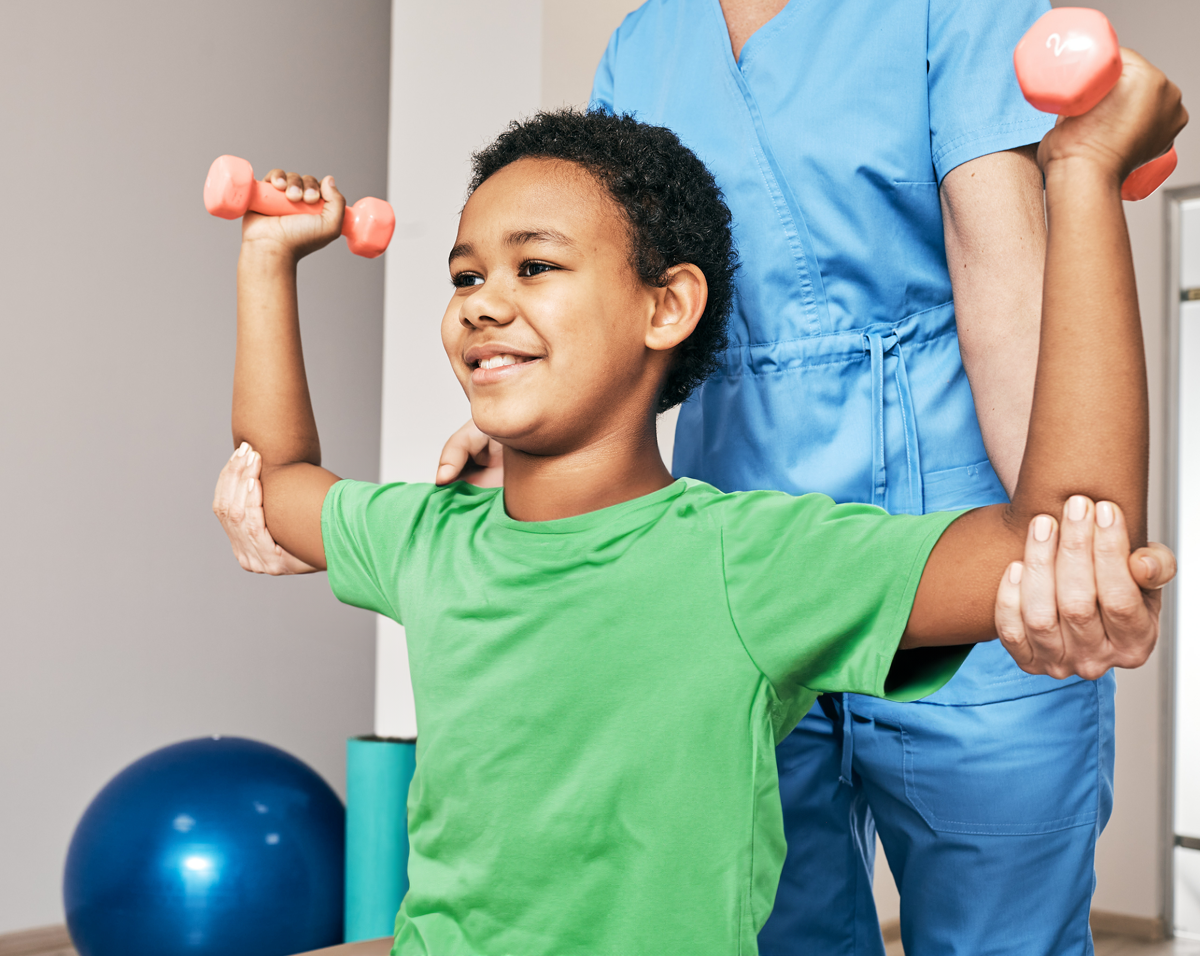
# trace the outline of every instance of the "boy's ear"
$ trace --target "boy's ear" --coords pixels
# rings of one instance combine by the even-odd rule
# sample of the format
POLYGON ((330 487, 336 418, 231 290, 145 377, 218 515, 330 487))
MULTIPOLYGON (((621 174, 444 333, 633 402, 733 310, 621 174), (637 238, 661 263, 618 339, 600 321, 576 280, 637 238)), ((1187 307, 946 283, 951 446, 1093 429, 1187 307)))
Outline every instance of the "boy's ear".
POLYGON ((646 344, 648 348, 661 351, 671 350, 684 341, 693 331, 704 312, 707 301, 707 284, 703 271, 688 262, 670 267, 668 273, 667 284, 655 290, 656 305, 646 332, 646 344))

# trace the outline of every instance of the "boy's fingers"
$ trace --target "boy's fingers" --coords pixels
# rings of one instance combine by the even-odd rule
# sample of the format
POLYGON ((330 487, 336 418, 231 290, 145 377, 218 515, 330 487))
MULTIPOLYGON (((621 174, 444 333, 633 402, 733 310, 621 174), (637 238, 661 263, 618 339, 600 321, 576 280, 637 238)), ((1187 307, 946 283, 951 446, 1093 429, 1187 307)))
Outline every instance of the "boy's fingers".
POLYGON ((303 193, 303 180, 300 174, 293 172, 288 172, 286 175, 286 183, 285 196, 291 201, 298 201, 302 199, 303 193))
POLYGON ((1055 568, 1056 589, 1059 621, 1067 663, 1073 672, 1089 679, 1095 679, 1102 675, 1109 665, 1104 661, 1107 649, 1105 629, 1097 603, 1096 567, 1093 551, 1095 504, 1086 496, 1074 495, 1064 505, 1055 568))
POLYGON ((1157 640, 1157 602, 1149 602, 1130 572, 1128 531, 1121 509, 1113 502, 1100 502, 1097 507, 1097 524, 1095 546, 1096 575, 1100 608, 1112 653, 1111 662, 1114 666, 1135 667, 1145 663, 1157 640))
POLYGON ((320 181, 314 176, 306 175, 302 177, 303 195, 303 201, 307 203, 314 203, 321 199, 320 181))
POLYGON ((1055 573, 1055 562, 1058 534, 1057 523, 1050 515, 1038 515, 1031 521, 1027 535, 1021 582, 1021 608, 1024 630, 1041 673, 1046 673, 1056 677, 1069 675, 1063 664, 1065 652, 1058 620, 1055 573))
MULTIPOLYGON (((1031 668, 1035 664, 1033 652, 1027 641, 1021 615, 1020 586, 1023 569, 1021 562, 1013 562, 1005 571, 998 590, 995 608, 995 622, 999 638, 1014 660, 1023 669, 1031 668)), ((1033 673, 1041 673, 1035 669, 1033 673)))
POLYGON ((1174 579, 1177 571, 1176 557, 1170 548, 1158 542, 1150 542, 1145 546, 1138 549, 1129 556, 1129 569, 1138 586, 1146 590, 1158 590, 1174 579))
POLYGON ((333 176, 325 176, 318 185, 321 198, 327 202, 322 214, 324 217, 335 220, 340 228, 346 205, 345 199, 337 188, 333 176))
POLYGON ((265 175, 263 181, 283 190, 287 184, 285 171, 278 168, 273 168, 265 175))

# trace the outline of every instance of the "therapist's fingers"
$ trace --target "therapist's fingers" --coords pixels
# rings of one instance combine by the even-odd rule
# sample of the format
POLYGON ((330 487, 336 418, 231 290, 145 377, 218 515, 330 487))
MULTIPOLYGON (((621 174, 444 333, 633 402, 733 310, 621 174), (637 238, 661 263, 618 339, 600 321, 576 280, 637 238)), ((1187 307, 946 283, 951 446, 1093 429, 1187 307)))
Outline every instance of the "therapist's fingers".
POLYGON ((1176 558, 1170 548, 1158 542, 1150 542, 1145 546, 1138 549, 1129 557, 1129 569, 1138 586, 1146 590, 1155 590, 1161 588, 1174 579, 1177 572, 1176 558))
POLYGON ((1073 673, 1088 679, 1097 679, 1111 666, 1108 659, 1109 645, 1097 600, 1096 568, 1093 552, 1095 504, 1084 495, 1073 495, 1064 503, 1055 568, 1059 623, 1065 654, 1064 663, 1073 673))
POLYGON ((1037 515, 1031 522, 1027 534, 1021 584, 1021 609, 1024 629, 1035 659, 1032 672, 1047 674, 1059 678, 1070 676, 1070 671, 1065 665, 1065 649, 1059 624, 1055 573, 1056 555, 1058 540, 1058 524, 1050 515, 1037 515))
POLYGON ((465 424, 455 431, 445 444, 441 453, 436 474, 435 483, 439 485, 447 484, 459 478, 470 461, 488 447, 489 437, 480 431, 472 420, 468 420, 465 424))
MULTIPOLYGON (((1035 665, 1035 656, 1026 636, 1021 611, 1021 593, 1020 584, 1023 572, 1022 562, 1012 562, 1003 575, 998 590, 995 608, 995 621, 998 638, 1020 668, 1027 670, 1035 665)), ((1041 673, 1035 669, 1032 673, 1041 673)))
POLYGON ((1142 590, 1130 572, 1128 531, 1121 508, 1113 502, 1100 502, 1097 506, 1097 523, 1095 545, 1096 576, 1099 606, 1111 652, 1111 666, 1138 667, 1145 663, 1154 649, 1159 632, 1160 590, 1142 590))

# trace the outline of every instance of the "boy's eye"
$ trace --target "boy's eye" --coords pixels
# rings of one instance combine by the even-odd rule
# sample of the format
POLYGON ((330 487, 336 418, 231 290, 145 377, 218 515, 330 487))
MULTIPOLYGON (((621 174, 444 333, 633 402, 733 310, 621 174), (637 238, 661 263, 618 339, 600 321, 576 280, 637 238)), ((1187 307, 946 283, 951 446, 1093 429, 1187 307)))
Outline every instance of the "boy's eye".
POLYGON ((456 274, 451 277, 453 285, 457 288, 467 288, 481 285, 484 281, 482 277, 477 274, 466 272, 456 274))
POLYGON ((533 277, 558 268, 545 262, 528 261, 522 264, 518 273, 519 277, 533 277))

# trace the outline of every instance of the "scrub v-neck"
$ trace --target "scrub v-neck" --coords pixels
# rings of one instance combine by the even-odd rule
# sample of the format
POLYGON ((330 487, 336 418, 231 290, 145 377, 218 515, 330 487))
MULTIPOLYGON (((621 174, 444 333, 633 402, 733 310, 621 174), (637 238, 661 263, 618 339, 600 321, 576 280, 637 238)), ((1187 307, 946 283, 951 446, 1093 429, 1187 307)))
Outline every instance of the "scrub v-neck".
POLYGON ((742 69, 743 55, 757 37, 773 25, 777 25, 788 9, 791 4, 789 0, 771 17, 762 23, 751 33, 745 39, 740 50, 735 54, 733 50, 732 37, 729 29, 729 25, 719 0, 710 0, 715 5, 717 14, 725 34, 725 45, 728 55, 732 58, 735 68, 742 69))

